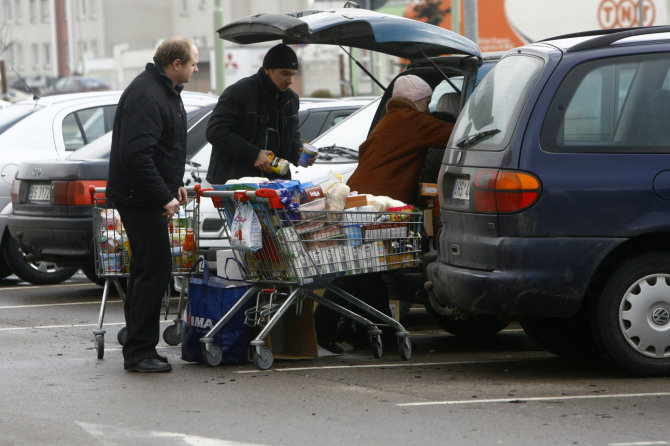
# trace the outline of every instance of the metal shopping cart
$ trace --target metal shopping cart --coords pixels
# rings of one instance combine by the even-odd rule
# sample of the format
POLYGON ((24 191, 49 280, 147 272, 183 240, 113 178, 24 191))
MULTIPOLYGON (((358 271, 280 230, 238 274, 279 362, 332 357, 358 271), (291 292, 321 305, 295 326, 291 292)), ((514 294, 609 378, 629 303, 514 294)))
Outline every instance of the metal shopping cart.
POLYGON ((401 359, 408 360, 412 354, 409 334, 399 322, 363 302, 330 282, 336 277, 386 271, 418 265, 421 252, 420 228, 422 223, 422 212, 333 212, 324 210, 323 201, 316 200, 295 210, 285 209, 276 190, 260 189, 251 191, 202 190, 201 195, 211 198, 230 228, 240 203, 250 203, 259 219, 262 227, 262 248, 254 252, 234 251, 235 256, 242 266, 244 279, 253 284, 240 299, 212 328, 201 340, 203 344, 203 361, 212 366, 221 364, 222 350, 213 342, 214 336, 252 297, 256 296, 256 304, 245 311, 247 325, 261 327, 259 334, 251 343, 254 364, 261 370, 270 369, 274 360, 272 351, 266 346, 264 339, 289 308, 294 305, 299 313, 304 299, 311 299, 367 327, 373 356, 379 359, 383 350, 380 325, 390 326, 395 330, 401 359), (317 290, 329 290, 357 311, 352 311, 321 295, 317 290), (368 317, 381 321, 375 324, 368 317))
MULTIPOLYGON (((132 255, 128 239, 118 212, 105 197, 105 187, 91 187, 93 234, 94 256, 97 275, 105 279, 97 329, 93 331, 98 359, 102 359, 104 355, 104 336, 106 332, 103 328, 104 317, 109 294, 112 285, 125 302, 124 285, 130 275, 130 259, 132 255)), ((198 234, 199 191, 200 185, 187 188, 188 198, 186 205, 180 206, 179 212, 167 223, 169 229, 172 258, 172 277, 182 279, 188 276, 197 258, 198 234)), ((185 306, 186 287, 181 286, 175 313, 170 312, 175 308, 171 303, 172 299, 170 287, 166 288, 163 305, 163 316, 166 320, 170 314, 175 314, 174 323, 165 328, 163 338, 168 345, 178 345, 181 341, 182 317, 185 306)), ((127 330, 124 326, 117 334, 117 341, 123 346, 127 338, 127 330)))

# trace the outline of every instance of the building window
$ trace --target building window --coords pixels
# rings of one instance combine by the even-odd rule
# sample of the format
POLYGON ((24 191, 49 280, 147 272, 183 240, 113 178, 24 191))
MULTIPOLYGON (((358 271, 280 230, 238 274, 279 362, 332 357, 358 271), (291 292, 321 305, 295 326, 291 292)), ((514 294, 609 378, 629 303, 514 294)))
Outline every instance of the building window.
POLYGON ((98 18, 97 17, 97 0, 90 0, 89 10, 89 14, 92 19, 98 18))
POLYGON ((13 46, 9 46, 6 50, 6 60, 8 64, 9 68, 10 67, 15 65, 15 53, 14 48, 13 46))
POLYGON ((182 0, 182 6, 181 15, 184 16, 189 16, 190 14, 190 6, 191 0, 182 0))
POLYGON ((16 24, 22 24, 22 0, 15 0, 15 8, 16 24))
POLYGON ((30 0, 29 2, 30 16, 30 22, 33 23, 37 23, 38 19, 37 4, 37 0, 30 0))
POLYGON ((12 7, 11 0, 4 0, 4 7, 5 23, 9 24, 10 23, 12 22, 12 7))
POLYGON ((199 3, 199 9, 203 11, 207 10, 206 9, 207 0, 200 0, 199 3))
POLYGON ((24 53, 23 44, 21 43, 16 43, 15 46, 16 50, 15 51, 15 57, 16 67, 17 65, 19 70, 23 70, 24 66, 24 56, 23 51, 24 53))
POLYGON ((39 69, 39 46, 36 42, 31 45, 32 59, 32 63, 34 71, 39 69))
POLYGON ((48 23, 50 20, 50 9, 49 0, 41 0, 41 18, 43 23, 48 23))
POLYGON ((89 46, 89 54, 91 58, 97 58, 98 56, 98 45, 97 40, 91 40, 89 46))
POLYGON ((50 68, 51 66, 51 51, 50 47, 51 47, 50 43, 45 43, 43 44, 44 62, 44 67, 46 68, 50 68))

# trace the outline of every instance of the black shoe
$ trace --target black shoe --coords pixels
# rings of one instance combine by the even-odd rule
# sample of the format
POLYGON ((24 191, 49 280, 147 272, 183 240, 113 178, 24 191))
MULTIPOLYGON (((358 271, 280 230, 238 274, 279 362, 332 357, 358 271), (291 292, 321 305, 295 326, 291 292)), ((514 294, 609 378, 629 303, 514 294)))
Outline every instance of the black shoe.
POLYGON ((317 340, 318 345, 332 353, 337 354, 343 354, 344 351, 343 348, 338 345, 333 341, 319 341, 317 340))
POLYGON ((142 360, 133 366, 126 368, 127 371, 145 373, 155 373, 168 372, 172 370, 172 366, 154 357, 155 358, 147 358, 142 360))
POLYGON ((168 363, 168 358, 165 356, 161 355, 157 353, 156 354, 156 358, 160 361, 164 363, 168 363))

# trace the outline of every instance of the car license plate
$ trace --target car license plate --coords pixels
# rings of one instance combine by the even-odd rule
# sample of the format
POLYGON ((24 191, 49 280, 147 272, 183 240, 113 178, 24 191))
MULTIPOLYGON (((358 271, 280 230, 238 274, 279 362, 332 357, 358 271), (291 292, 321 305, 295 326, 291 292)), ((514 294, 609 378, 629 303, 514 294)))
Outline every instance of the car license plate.
POLYGON ((455 182, 452 194, 452 198, 455 199, 465 200, 469 200, 470 196, 470 181, 467 179, 462 179, 458 178, 455 182))
POLYGON ((31 185, 29 189, 28 200, 31 201, 46 201, 50 200, 51 196, 51 185, 31 185))

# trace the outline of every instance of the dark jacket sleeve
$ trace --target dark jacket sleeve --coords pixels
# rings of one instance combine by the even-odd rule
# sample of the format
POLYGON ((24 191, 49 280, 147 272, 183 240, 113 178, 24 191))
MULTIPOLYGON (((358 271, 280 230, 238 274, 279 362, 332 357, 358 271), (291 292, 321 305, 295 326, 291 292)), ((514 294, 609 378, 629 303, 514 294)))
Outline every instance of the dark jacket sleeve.
POLYGON ((250 99, 236 83, 223 92, 208 122, 206 133, 207 140, 211 143, 213 151, 222 151, 227 159, 234 159, 249 164, 253 164, 257 158, 261 149, 240 136, 237 130, 243 126, 245 118, 253 120, 258 119, 255 112, 248 109, 244 104, 250 99))
POLYGON ((141 196, 154 200, 158 206, 163 206, 171 201, 174 197, 158 170, 154 156, 160 152, 158 144, 163 126, 164 115, 158 104, 147 95, 140 95, 129 97, 124 104, 124 123, 128 123, 120 133, 122 135, 119 144, 121 151, 121 161, 125 167, 128 176, 132 179, 133 187, 141 196))

